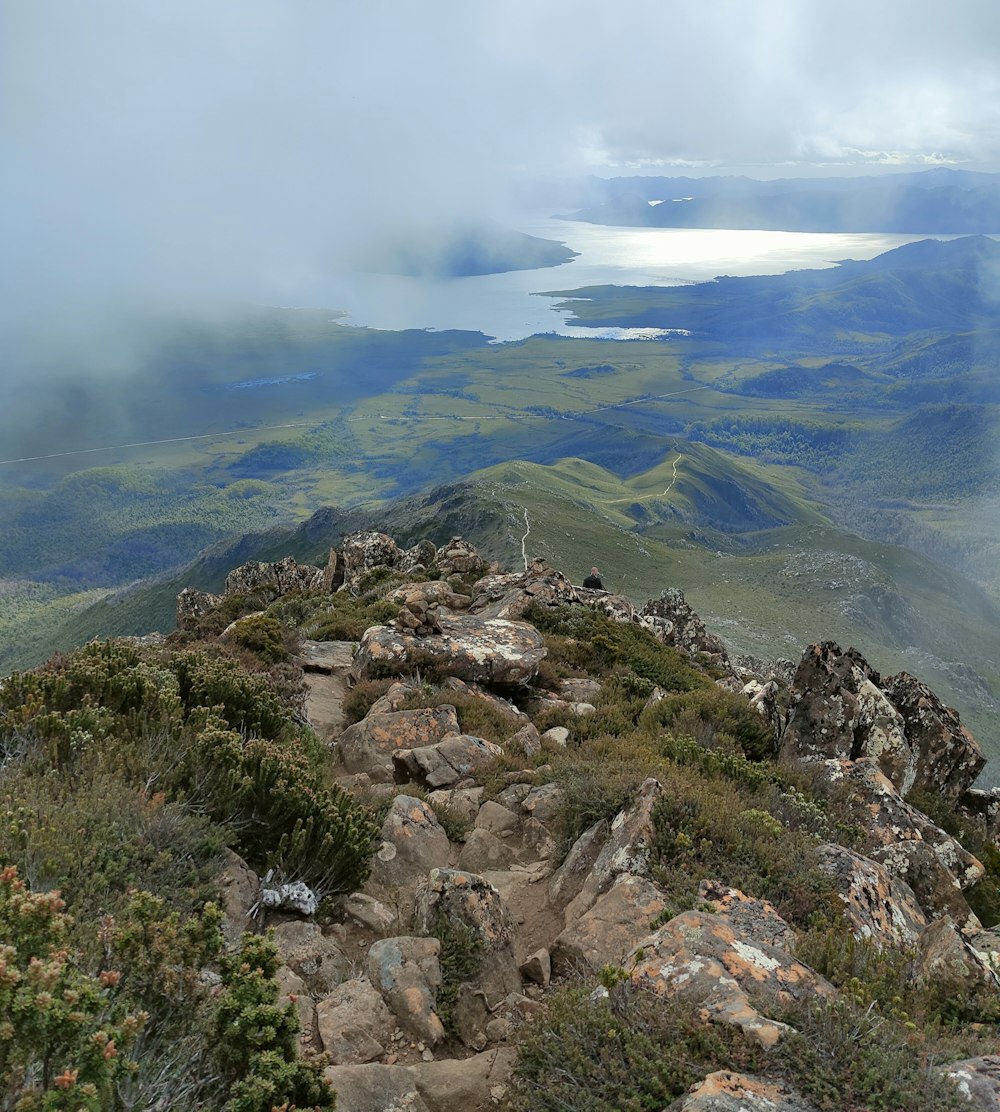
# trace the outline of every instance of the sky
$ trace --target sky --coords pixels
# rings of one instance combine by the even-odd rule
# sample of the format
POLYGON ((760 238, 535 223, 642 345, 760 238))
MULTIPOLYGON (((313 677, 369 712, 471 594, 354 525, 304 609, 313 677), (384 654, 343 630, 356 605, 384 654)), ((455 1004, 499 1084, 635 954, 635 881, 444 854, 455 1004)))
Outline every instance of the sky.
POLYGON ((950 166, 1000 171, 1000 5, 994 0, 696 0, 482 0, 0 0, 0 248, 0 329, 57 315, 67 336, 74 321, 97 322, 123 305, 183 306, 211 299, 287 299, 381 228, 458 214, 516 220, 520 185, 538 175, 741 172, 766 177, 950 166))

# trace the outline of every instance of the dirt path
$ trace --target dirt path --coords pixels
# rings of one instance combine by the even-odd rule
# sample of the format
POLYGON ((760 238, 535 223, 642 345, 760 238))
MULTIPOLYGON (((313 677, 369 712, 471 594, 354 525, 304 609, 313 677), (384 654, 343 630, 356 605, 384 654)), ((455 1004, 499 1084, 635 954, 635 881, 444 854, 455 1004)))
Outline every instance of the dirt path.
POLYGON ((679 452, 672 464, 673 471, 672 478, 666 489, 659 495, 650 495, 639 497, 632 496, 611 500, 602 500, 599 504, 618 504, 627 502, 631 503, 666 497, 671 491, 676 483, 678 476, 678 464, 683 457, 679 452))

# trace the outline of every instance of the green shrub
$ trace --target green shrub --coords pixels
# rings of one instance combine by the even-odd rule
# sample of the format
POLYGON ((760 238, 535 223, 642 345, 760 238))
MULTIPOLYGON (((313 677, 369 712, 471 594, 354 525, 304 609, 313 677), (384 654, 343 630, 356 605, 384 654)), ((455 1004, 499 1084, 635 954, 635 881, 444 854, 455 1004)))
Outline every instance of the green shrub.
POLYGON ((274 618, 263 614, 254 614, 236 621, 227 638, 237 645, 253 653, 267 663, 280 663, 290 660, 292 655, 289 643, 295 641, 290 631, 274 618))
POLYGON ((441 972, 441 984, 438 990, 435 1009, 446 1030, 456 1034, 454 1009, 462 983, 474 980, 481 967, 483 959, 483 942, 475 930, 459 918, 452 918, 439 911, 429 933, 440 941, 439 964, 441 972))
POLYGON ((274 978, 280 963, 273 942, 260 936, 245 934, 241 950, 224 958, 221 967, 223 988, 216 1011, 215 1029, 217 1057, 229 1098, 225 1105, 226 1112, 270 1112, 279 1107, 293 1107, 302 1112, 317 1112, 335 1107, 335 1097, 324 1082, 319 1067, 296 1059, 296 1037, 300 1027, 292 1004, 278 1006, 279 987, 274 978))
POLYGON ((544 635, 551 659, 550 667, 565 665, 568 671, 602 677, 615 670, 629 670, 636 676, 669 691, 685 691, 710 685, 711 681, 674 649, 663 645, 650 632, 635 624, 617 623, 598 611, 569 606, 549 607, 533 603, 525 612, 524 619, 534 624, 544 635))
POLYGON ((392 679, 384 678, 382 679, 363 679, 357 682, 345 695, 342 706, 345 721, 349 725, 360 721, 367 715, 373 704, 387 692, 394 682, 392 679))
POLYGON ((370 870, 370 857, 378 829, 368 812, 337 786, 324 787, 319 769, 299 737, 279 743, 265 738, 245 737, 233 731, 210 726, 201 732, 189 760, 188 779, 215 820, 233 825, 241 852, 257 870, 274 869, 282 879, 302 879, 321 896, 360 888, 370 870))
POLYGON ((776 745, 773 730, 749 704, 745 698, 713 685, 668 696, 644 712, 640 721, 641 728, 647 730, 668 729, 674 733, 692 737, 705 748, 736 746, 747 758, 757 761, 776 757, 776 745))
POLYGON ((817 867, 814 854, 815 838, 806 832, 791 830, 771 814, 778 791, 771 784, 754 790, 725 780, 708 779, 696 769, 670 766, 659 775, 664 791, 654 809, 653 876, 669 894, 670 905, 678 910, 694 906, 700 880, 713 877, 754 897, 769 899, 784 918, 796 925, 808 926, 818 915, 834 922, 843 914, 832 880, 817 867))
POLYGON ((307 638, 323 641, 359 641, 368 627, 387 624, 393 621, 400 609, 399 605, 381 600, 366 603, 345 593, 332 596, 328 607, 312 616, 302 627, 302 632, 307 638))

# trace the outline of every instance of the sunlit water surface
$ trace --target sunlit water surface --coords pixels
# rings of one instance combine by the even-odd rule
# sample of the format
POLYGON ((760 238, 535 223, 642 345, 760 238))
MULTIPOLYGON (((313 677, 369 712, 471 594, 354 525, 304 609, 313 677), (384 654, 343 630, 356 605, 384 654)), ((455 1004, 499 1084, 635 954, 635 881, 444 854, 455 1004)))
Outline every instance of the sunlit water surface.
POLYGON ((520 231, 565 243, 580 255, 569 263, 556 267, 455 279, 435 279, 376 274, 353 274, 350 281, 323 292, 324 303, 350 313, 345 323, 385 329, 425 328, 478 330, 500 341, 515 340, 537 333, 641 340, 658 334, 658 330, 600 329, 574 327, 566 323, 571 313, 554 308, 557 298, 538 296, 548 291, 569 290, 588 285, 673 285, 710 280, 721 275, 745 276, 783 273, 790 270, 829 267, 844 259, 869 259, 892 248, 927 237, 874 234, 839 234, 707 229, 649 229, 608 227, 550 218, 520 225, 520 231))

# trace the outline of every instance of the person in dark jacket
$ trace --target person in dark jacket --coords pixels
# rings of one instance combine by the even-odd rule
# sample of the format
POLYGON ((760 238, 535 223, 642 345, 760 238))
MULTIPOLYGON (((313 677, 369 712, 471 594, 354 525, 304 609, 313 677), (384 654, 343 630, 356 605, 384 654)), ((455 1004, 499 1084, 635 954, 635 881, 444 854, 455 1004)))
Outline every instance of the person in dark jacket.
POLYGON ((587 589, 598 590, 605 590, 604 586, 600 576, 598 568, 592 567, 591 572, 583 581, 582 586, 587 589))

